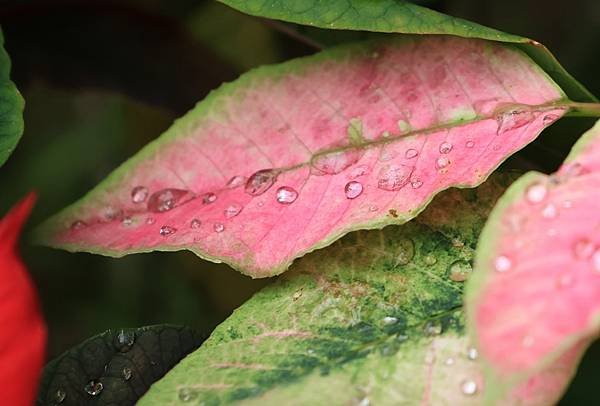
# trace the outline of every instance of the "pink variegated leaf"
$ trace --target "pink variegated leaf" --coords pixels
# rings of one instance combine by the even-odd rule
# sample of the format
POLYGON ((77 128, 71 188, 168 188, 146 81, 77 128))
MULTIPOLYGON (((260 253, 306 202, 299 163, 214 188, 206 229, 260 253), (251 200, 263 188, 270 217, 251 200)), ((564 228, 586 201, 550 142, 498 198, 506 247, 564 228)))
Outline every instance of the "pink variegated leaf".
MULTIPOLYGON (((476 260, 476 270, 467 290, 467 309, 470 316, 470 328, 487 363, 487 374, 496 389, 495 397, 504 396, 532 374, 542 369, 552 369, 559 361, 574 371, 585 347, 597 336, 600 324, 600 215, 598 211, 600 194, 600 122, 582 137, 557 173, 549 176, 534 172, 526 174, 511 186, 495 207, 480 238, 476 260)), ((571 377, 562 375, 557 378, 568 381, 571 377)))
POLYGON ((331 243, 351 230, 376 228, 408 221, 419 213, 437 192, 453 186, 470 187, 480 184, 503 160, 533 140, 541 131, 565 113, 569 102, 548 76, 524 54, 506 44, 442 36, 404 38, 345 46, 275 66, 262 67, 215 91, 164 134, 115 171, 85 197, 47 222, 41 232, 43 242, 55 247, 114 256, 157 250, 169 251, 187 249, 208 260, 223 261, 256 278, 282 273, 296 257, 331 243))

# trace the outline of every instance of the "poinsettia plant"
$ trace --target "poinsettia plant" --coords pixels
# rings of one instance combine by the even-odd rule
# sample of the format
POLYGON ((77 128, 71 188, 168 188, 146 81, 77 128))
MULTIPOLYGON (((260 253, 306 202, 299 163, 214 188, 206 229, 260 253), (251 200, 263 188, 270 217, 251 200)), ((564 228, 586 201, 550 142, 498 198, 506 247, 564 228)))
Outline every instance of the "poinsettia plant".
MULTIPOLYGON (((392 0, 221 0, 225 5, 261 19, 322 49, 312 55, 254 69, 213 91, 161 135, 123 163, 82 198, 45 221, 35 230, 35 241, 54 248, 119 257, 136 253, 189 250, 204 260, 226 264, 252 278, 278 277, 220 324, 206 340, 186 327, 158 326, 108 331, 79 345, 47 364, 38 397, 38 404, 285 404, 502 404, 543 405, 557 402, 568 386, 587 347, 597 338, 600 322, 600 230, 596 196, 600 180, 600 123, 583 135, 556 174, 503 172, 496 169, 563 117, 600 117, 600 102, 539 42, 447 16, 412 3, 392 0)), ((2 52, 3 119, 0 123, 0 164, 6 160, 22 133, 22 100, 9 78, 8 56, 2 52)))

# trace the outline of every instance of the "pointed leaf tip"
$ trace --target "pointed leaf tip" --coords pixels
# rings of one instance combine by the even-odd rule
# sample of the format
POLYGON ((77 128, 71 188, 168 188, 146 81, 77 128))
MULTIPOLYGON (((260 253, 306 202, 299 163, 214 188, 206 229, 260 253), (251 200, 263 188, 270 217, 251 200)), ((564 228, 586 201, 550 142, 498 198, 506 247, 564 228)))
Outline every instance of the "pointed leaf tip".
POLYGON ((564 389, 570 379, 585 348, 597 336, 600 325, 600 251, 598 203, 600 196, 600 122, 580 139, 561 168, 551 176, 534 173, 527 174, 512 185, 494 209, 482 233, 477 251, 475 277, 468 283, 467 302, 470 318, 469 326, 488 365, 488 374, 505 393, 541 368, 551 368, 559 362, 563 363, 566 371, 562 378, 564 389))
POLYGON ((453 186, 472 187, 481 183, 504 159, 533 140, 544 128, 562 116, 567 109, 562 91, 524 54, 501 44, 479 40, 434 36, 422 38, 405 38, 354 44, 279 65, 260 68, 215 91, 162 136, 113 173, 86 197, 50 220, 42 229, 47 244, 72 250, 119 256, 140 251, 189 249, 204 258, 227 263, 256 278, 282 273, 296 257, 329 244, 350 231, 409 221, 440 191, 453 186))

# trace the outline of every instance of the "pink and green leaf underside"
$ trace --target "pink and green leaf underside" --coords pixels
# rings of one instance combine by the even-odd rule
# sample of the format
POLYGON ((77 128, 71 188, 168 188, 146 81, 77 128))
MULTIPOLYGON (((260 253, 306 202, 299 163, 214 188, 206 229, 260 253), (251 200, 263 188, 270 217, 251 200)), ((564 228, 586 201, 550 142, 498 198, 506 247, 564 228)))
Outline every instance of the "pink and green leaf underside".
POLYGON ((488 374, 509 387, 540 369, 550 367, 559 359, 571 363, 574 370, 584 349, 597 334, 600 323, 600 219, 598 212, 600 193, 600 122, 582 137, 557 173, 549 176, 533 172, 522 177, 509 188, 492 213, 480 238, 474 275, 468 286, 467 305, 470 316, 470 327, 489 366, 488 374))
POLYGON ((44 242, 55 247, 119 256, 137 252, 188 249, 209 260, 226 262, 245 273, 259 278, 283 272, 296 257, 329 244, 349 231, 404 222, 414 217, 437 192, 452 186, 470 187, 481 183, 504 159, 533 140, 547 126, 564 114, 564 94, 527 56, 506 45, 487 41, 439 36, 408 38, 346 46, 280 65, 260 68, 217 90, 164 134, 110 175, 108 179, 82 199, 50 220, 42 229, 44 242), (168 188, 190 191, 185 203, 162 213, 147 212, 147 202, 132 203, 132 190, 137 187, 148 188, 149 195, 168 188), (278 175, 273 185, 260 195, 247 194, 244 185, 231 189, 225 185, 234 177, 248 178, 258 171, 273 168, 278 175), (276 193, 282 187, 291 188, 299 194, 292 204, 279 204, 276 193), (344 191, 349 182, 359 182, 363 192, 351 200, 344 191), (217 200, 207 205, 202 201, 205 193, 215 193, 217 200))

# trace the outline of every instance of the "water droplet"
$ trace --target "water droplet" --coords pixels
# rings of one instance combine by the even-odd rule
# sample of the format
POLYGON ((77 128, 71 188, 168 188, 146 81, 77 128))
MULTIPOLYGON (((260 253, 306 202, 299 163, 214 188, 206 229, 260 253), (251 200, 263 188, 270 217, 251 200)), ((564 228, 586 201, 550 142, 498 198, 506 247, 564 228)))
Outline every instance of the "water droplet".
POLYGON ((128 216, 126 217, 124 217, 121 222, 123 225, 128 226, 132 224, 133 222, 132 218, 128 216))
POLYGON ((453 146, 451 143, 447 142, 442 142, 439 147, 439 152, 442 154, 446 154, 450 152, 452 150, 453 146))
POLYGON ((387 316, 383 318, 383 323, 386 325, 390 325, 394 324, 399 320, 395 317, 389 316, 387 316))
POLYGON ((558 120, 559 116, 555 114, 548 114, 543 117, 543 124, 546 126, 551 124, 557 120, 558 120))
POLYGON ((350 179, 354 179, 369 173, 369 167, 366 165, 361 165, 352 169, 349 176, 350 179))
POLYGON ((464 395, 471 396, 475 394, 476 394, 478 387, 477 389, 477 384, 475 381, 471 380, 465 380, 461 382, 461 390, 464 395))
POLYGON ((211 192, 207 193, 206 193, 202 196, 202 200, 203 204, 210 204, 216 201, 217 199, 217 195, 211 192))
POLYGON ((507 256, 501 255, 495 259, 494 263, 494 267, 497 272, 505 272, 511 269, 512 265, 512 261, 507 256))
POLYGON ((230 180, 226 183, 226 187, 230 189, 236 188, 241 186, 245 184, 247 179, 243 176, 237 175, 229 179, 230 180))
POLYGON ((551 203, 549 203, 543 208, 541 213, 542 217, 549 219, 552 219, 556 217, 558 213, 557 209, 555 205, 551 203))
POLYGON ((546 197, 548 193, 548 189, 547 189, 546 185, 540 182, 535 182, 528 186, 525 192, 526 198, 530 203, 534 204, 542 202, 546 197))
POLYGON ((154 224, 156 220, 152 217, 148 217, 145 222, 146 222, 146 224, 150 225, 154 224))
POLYGON ((106 220, 111 221, 121 217, 123 214, 122 210, 118 209, 116 209, 113 207, 108 207, 103 210, 103 216, 106 220))
POLYGON ((468 359, 473 361, 477 359, 478 357, 478 351, 475 347, 471 347, 467 349, 467 357, 468 359))
POLYGON ((455 362, 455 360, 454 359, 450 357, 451 358, 447 358, 445 362, 444 361, 445 365, 450 366, 454 364, 455 362))
POLYGON ((360 182, 354 181, 350 181, 352 182, 348 182, 345 186, 345 194, 348 199, 354 199, 361 195, 363 191, 363 186, 360 182))
POLYGON ((370 207, 369 205, 369 210, 370 212, 374 212, 378 210, 378 207, 375 205, 371 205, 370 207))
POLYGON ((311 161, 311 172, 317 175, 334 174, 338 174, 357 162, 362 156, 364 152, 362 150, 354 149, 347 150, 343 150, 323 153, 315 155, 311 161))
POLYGON ((132 375, 132 371, 130 368, 126 367, 124 367, 122 371, 123 378, 127 381, 131 379, 132 375))
POLYGON ((100 394, 101 393, 103 389, 103 385, 100 381, 92 380, 85 385, 84 389, 88 394, 92 396, 96 396, 100 394))
POLYGON ((290 187, 286 186, 285 186, 278 188, 276 195, 277 202, 281 204, 290 204, 294 202, 297 198, 298 196, 298 192, 294 189, 290 187))
POLYGON ((195 229, 196 229, 200 228, 201 224, 201 221, 197 219, 193 219, 190 223, 190 228, 195 229))
POLYGON ((226 218, 232 218, 236 216, 241 212, 243 208, 241 205, 237 204, 230 204, 224 211, 226 218))
POLYGON ((225 226, 221 223, 214 223, 213 227, 215 232, 220 233, 224 231, 225 230, 225 226))
POLYGON ((426 256, 425 256, 424 260, 425 264, 429 265, 433 265, 437 263, 437 258, 434 256, 430 254, 426 256))
POLYGON ((595 250, 595 246, 590 240, 586 238, 582 238, 575 242, 573 249, 574 254, 576 258, 581 260, 588 259, 591 257, 595 250))
POLYGON ((146 187, 142 186, 137 186, 132 189, 131 194, 131 199, 134 204, 137 204, 145 202, 148 196, 149 191, 146 187))
POLYGON ((423 184, 423 182, 422 181, 418 179, 413 179, 415 180, 411 180, 411 186, 413 189, 417 189, 420 188, 423 184))
POLYGON ((424 333, 429 336, 440 335, 444 329, 440 320, 431 320, 426 323, 424 327, 424 333))
POLYGON ((470 140, 466 142, 465 145, 466 148, 473 148, 475 144, 473 141, 470 140))
POLYGON ((593 255, 592 257, 592 261, 593 267, 595 272, 599 272, 600 274, 600 250, 596 250, 593 255))
POLYGON ((536 118, 532 111, 528 108, 516 108, 501 112, 496 116, 496 120, 498 125, 497 134, 500 135, 505 133, 511 130, 520 128, 527 125, 532 122, 536 118))
POLYGON ((55 392, 54 399, 55 404, 59 404, 63 402, 64 401, 66 397, 66 393, 64 390, 60 389, 59 389, 55 392))
POLYGON ((189 191, 181 189, 163 189, 156 192, 151 195, 148 200, 147 207, 148 211, 160 213, 168 211, 185 203, 186 203, 195 198, 195 196, 189 191))
POLYGON ((253 196, 258 196, 264 193, 272 187, 276 180, 279 172, 272 169, 265 169, 255 172, 247 181, 245 187, 245 192, 253 196))
POLYGON ((397 191, 404 187, 409 181, 415 167, 414 166, 400 165, 393 164, 391 165, 386 165, 380 170, 378 178, 378 188, 389 191, 397 191))
POLYGON ((370 401, 368 397, 363 397, 357 404, 357 406, 370 406, 370 401))
POLYGON ((419 153, 418 152, 416 149, 409 149, 405 152, 405 156, 407 159, 411 159, 417 157, 419 153))
POLYGON ((402 238, 396 245, 396 250, 395 248, 396 255, 395 266, 402 266, 406 265, 411 262, 414 257, 415 253, 415 246, 413 241, 409 238, 402 238))
POLYGON ((436 167, 439 171, 440 170, 447 168, 450 165, 451 161, 445 156, 440 156, 436 161, 436 167))
POLYGON ((88 225, 83 221, 79 220, 75 220, 70 226, 71 230, 79 230, 84 228, 88 225))
POLYGON ((164 237, 174 234, 177 230, 176 228, 166 225, 165 225, 161 227, 159 231, 159 234, 164 237))
POLYGON ((189 402, 197 398, 198 394, 196 390, 189 388, 181 388, 178 393, 178 395, 179 399, 183 402, 189 402))
POLYGON ((123 353, 129 351, 133 345, 135 341, 135 331, 122 329, 115 335, 113 345, 119 352, 123 353))
POLYGON ((449 273, 451 281, 459 282, 463 282, 468 279, 469 276, 472 272, 472 268, 471 264, 467 261, 463 260, 457 260, 452 263, 449 268, 449 273))

